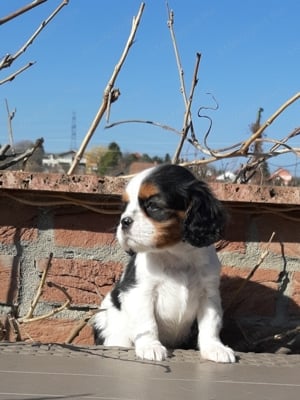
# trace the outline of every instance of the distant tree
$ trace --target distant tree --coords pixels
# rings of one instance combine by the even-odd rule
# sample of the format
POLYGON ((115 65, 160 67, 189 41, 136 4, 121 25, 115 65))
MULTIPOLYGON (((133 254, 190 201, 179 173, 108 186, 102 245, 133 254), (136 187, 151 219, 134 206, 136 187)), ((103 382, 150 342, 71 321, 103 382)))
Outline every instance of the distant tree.
POLYGON ((88 173, 92 173, 97 171, 98 170, 98 166, 101 162, 101 160, 104 155, 108 150, 107 147, 101 146, 95 146, 85 153, 86 165, 86 170, 88 173))
POLYGON ((122 154, 120 148, 118 144, 114 142, 113 142, 109 144, 107 152, 105 153, 98 164, 98 173, 101 175, 106 175, 104 174, 110 175, 114 174, 114 173, 120 162, 122 157, 122 154))
MULTIPOLYGON (((256 180, 256 183, 261 183, 270 177, 270 173, 267 161, 263 161, 259 166, 257 170, 259 171, 259 176, 256 177, 256 179, 252 179, 252 181, 256 180)), ((263 146, 262 141, 258 140, 256 140, 253 145, 253 148, 255 155, 251 161, 258 159, 263 152, 263 146)), ((250 129, 252 133, 254 133, 260 128, 261 124, 261 117, 262 113, 264 110, 260 107, 258 110, 256 121, 250 125, 250 129)), ((257 139, 261 139, 261 135, 260 137, 257 139)))
POLYGON ((147 154, 145 153, 141 156, 140 161, 147 162, 152 162, 152 158, 147 154))
POLYGON ((153 156, 155 157, 152 157, 152 162, 154 162, 158 164, 160 164, 164 162, 164 161, 161 157, 157 156, 153 156))
POLYGON ((165 155, 164 162, 166 163, 170 163, 171 162, 171 158, 169 154, 170 153, 166 153, 165 155))

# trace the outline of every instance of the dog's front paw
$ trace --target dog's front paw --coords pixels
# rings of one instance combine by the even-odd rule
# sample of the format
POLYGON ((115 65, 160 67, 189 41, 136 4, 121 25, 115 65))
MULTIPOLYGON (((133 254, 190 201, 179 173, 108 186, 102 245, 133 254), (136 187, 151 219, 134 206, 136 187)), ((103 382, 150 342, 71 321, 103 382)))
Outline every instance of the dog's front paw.
POLYGON ((143 345, 136 345, 135 350, 137 357, 138 357, 144 360, 159 361, 165 360, 167 357, 167 349, 158 341, 152 341, 152 342, 141 344, 143 345))
POLYGON ((203 346, 200 347, 201 356, 205 359, 220 363, 234 363, 236 359, 235 356, 234 352, 231 348, 224 345, 221 342, 217 341, 213 341, 208 343, 207 343, 203 346))

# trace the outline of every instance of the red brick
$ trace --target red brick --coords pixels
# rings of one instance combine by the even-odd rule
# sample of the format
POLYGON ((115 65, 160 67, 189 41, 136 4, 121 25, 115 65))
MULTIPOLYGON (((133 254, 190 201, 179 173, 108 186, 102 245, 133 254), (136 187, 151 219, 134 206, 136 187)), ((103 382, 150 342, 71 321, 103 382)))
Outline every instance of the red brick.
POLYGON ((300 317, 300 272, 294 272, 291 276, 292 286, 291 284, 292 288, 291 299, 289 305, 289 313, 294 316, 300 317))
POLYGON ((0 201, 0 209, 6 211, 0 213, 0 242, 3 244, 14 244, 20 241, 29 241, 36 240, 38 235, 38 231, 36 226, 37 222, 37 211, 36 207, 29 207, 14 200, 3 198, 0 201))
POLYGON ((19 263, 19 258, 17 257, 6 255, 0 255, 0 303, 10 305, 17 304, 18 297, 19 275, 19 270, 20 266, 19 263))
POLYGON ((232 252, 246 254, 246 237, 247 231, 249 224, 248 220, 249 218, 246 213, 238 213, 237 211, 229 209, 228 214, 229 212, 229 218, 225 233, 224 238, 219 249, 220 252, 232 252))
POLYGON ((266 244, 269 240, 271 236, 272 232, 276 232, 274 238, 270 246, 270 251, 276 254, 288 256, 293 257, 300 257, 300 238, 299 221, 293 221, 275 214, 261 214, 263 215, 256 217, 256 224, 259 232, 258 237, 258 241, 261 242, 261 247, 265 248, 266 244))
MULTIPOLYGON (((81 305, 99 305, 104 295, 109 291, 116 280, 120 275, 122 271, 122 264, 110 261, 103 262, 94 260, 72 259, 65 259, 53 258, 51 264, 47 278, 47 282, 52 282, 66 289, 72 300, 72 304, 81 305)), ((41 300, 49 302, 62 302, 66 301, 66 297, 58 288, 45 286, 41 300)), ((48 261, 47 259, 37 261, 38 268, 42 271, 48 261)))
POLYGON ((275 310, 278 285, 277 283, 278 277, 278 271, 263 269, 258 269, 250 281, 246 282, 246 278, 250 272, 252 268, 240 268, 227 266, 223 266, 221 280, 221 292, 224 311, 227 311, 228 315, 243 316, 274 316, 275 310), (240 290, 238 294, 236 293, 240 290))
POLYGON ((245 254, 246 252, 246 246, 245 242, 232 241, 222 240, 216 243, 216 250, 221 253, 223 252, 240 253, 245 254))
MULTIPOLYGON (((80 321, 76 320, 53 319, 45 319, 33 322, 25 323, 19 325, 20 335, 20 340, 25 341, 37 341, 43 343, 65 343, 73 331, 73 329, 77 327, 80 321)), ((86 325, 80 332, 78 336, 74 339, 72 343, 80 345, 92 345, 94 342, 92 328, 90 325, 86 325)))
POLYGON ((118 215, 97 214, 88 212, 86 213, 63 215, 56 215, 54 219, 55 233, 54 231, 55 244, 59 246, 72 246, 88 248, 98 247, 104 245, 112 245, 115 241, 115 228, 119 219, 118 215))

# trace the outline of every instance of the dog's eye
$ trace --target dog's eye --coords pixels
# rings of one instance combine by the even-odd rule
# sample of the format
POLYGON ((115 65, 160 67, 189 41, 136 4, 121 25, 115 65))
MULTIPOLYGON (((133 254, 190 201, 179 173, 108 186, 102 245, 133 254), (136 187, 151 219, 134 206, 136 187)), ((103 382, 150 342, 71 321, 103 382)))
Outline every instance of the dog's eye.
POLYGON ((160 210, 160 208, 154 201, 150 201, 145 204, 146 211, 147 210, 149 212, 155 212, 160 210))
POLYGON ((151 218, 157 221, 164 221, 170 218, 172 212, 166 208, 164 203, 159 200, 155 199, 149 199, 142 204, 142 207, 147 215, 151 218))

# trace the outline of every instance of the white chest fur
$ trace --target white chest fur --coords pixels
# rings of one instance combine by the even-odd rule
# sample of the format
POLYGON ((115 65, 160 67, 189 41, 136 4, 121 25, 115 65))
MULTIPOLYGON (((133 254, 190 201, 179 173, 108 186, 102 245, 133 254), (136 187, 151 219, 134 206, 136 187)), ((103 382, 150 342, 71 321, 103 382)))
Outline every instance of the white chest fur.
POLYGON ((218 275, 219 264, 218 259, 214 257, 214 251, 210 252, 208 248, 200 250, 189 252, 186 246, 183 246, 177 254, 167 254, 163 256, 157 253, 140 253, 137 257, 137 277, 138 285, 149 298, 151 298, 153 310, 157 324, 159 337, 162 342, 170 346, 174 346, 189 334, 190 328, 197 315, 201 303, 206 296, 210 281, 212 280, 215 287, 215 280, 218 275))

